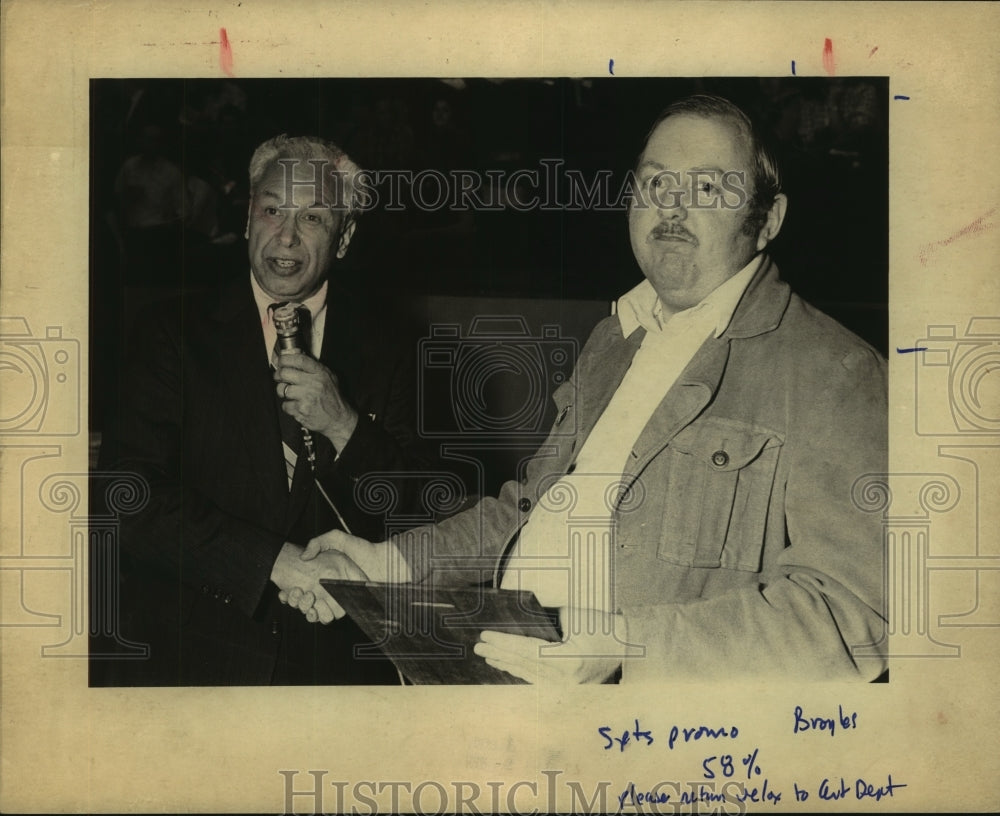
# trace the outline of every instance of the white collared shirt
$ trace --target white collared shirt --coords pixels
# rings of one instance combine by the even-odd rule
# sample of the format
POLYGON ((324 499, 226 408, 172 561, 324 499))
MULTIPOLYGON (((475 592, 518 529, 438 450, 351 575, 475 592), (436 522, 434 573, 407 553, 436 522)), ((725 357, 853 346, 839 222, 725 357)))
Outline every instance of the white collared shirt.
POLYGON ((623 379, 578 454, 573 472, 557 480, 538 502, 521 531, 500 586, 533 591, 543 607, 567 606, 613 611, 611 564, 614 507, 627 458, 647 422, 707 337, 720 335, 728 326, 745 289, 763 259, 757 255, 742 270, 715 289, 698 304, 664 319, 661 302, 647 279, 619 299, 617 313, 625 338, 641 327, 647 331, 623 379))
POLYGON ((621 324, 623 336, 628 337, 640 326, 653 333, 657 333, 673 319, 706 305, 713 309, 718 319, 715 329, 715 337, 721 336, 730 323, 736 307, 747 286, 763 260, 763 254, 757 254, 744 268, 721 284, 695 306, 677 313, 671 318, 663 319, 663 307, 652 284, 646 279, 619 298, 615 307, 621 324))

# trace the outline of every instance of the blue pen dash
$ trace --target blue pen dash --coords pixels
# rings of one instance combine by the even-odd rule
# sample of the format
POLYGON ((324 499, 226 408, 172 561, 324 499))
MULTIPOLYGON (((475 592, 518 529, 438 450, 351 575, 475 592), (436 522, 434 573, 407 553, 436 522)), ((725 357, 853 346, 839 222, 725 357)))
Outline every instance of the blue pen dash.
POLYGON ((900 354, 928 351, 928 347, 899 348, 897 347, 896 351, 900 354))

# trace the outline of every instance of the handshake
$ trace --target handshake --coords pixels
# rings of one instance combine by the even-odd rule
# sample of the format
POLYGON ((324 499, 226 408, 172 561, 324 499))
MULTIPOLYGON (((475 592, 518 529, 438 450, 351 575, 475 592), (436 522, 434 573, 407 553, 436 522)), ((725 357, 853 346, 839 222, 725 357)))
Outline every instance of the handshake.
MULTIPOLYGON (((593 610, 559 608, 564 641, 556 645, 536 638, 495 631, 483 631, 474 650, 487 664, 528 682, 581 683, 602 682, 615 672, 628 652, 626 643, 612 633, 625 631, 619 616, 593 610)), ((412 578, 410 567, 396 545, 390 542, 375 543, 335 530, 312 539, 305 549, 290 543, 285 544, 274 564, 270 579, 278 586, 280 602, 300 610, 310 622, 328 624, 344 616, 346 611, 320 586, 321 579, 339 579, 408 584, 412 578)))
POLYGON ((407 583, 411 579, 409 566, 394 544, 389 542, 373 543, 337 530, 333 530, 311 540, 305 549, 290 543, 285 543, 272 569, 271 579, 279 589, 279 598, 282 603, 299 609, 309 621, 327 624, 344 616, 344 610, 320 585, 321 579, 340 579, 397 583, 407 583))

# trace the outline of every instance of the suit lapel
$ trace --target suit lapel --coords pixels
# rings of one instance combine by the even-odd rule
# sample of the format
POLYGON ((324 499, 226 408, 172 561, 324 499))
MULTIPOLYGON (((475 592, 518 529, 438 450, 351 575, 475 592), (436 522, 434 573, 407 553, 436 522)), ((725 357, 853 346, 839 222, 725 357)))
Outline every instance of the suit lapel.
MULTIPOLYGON (((659 404, 633 446, 634 456, 629 458, 624 475, 632 481, 656 454, 681 430, 698 416, 707 405, 716 391, 728 360, 729 341, 710 337, 700 348, 659 404)), ((638 329, 628 338, 612 338, 605 348, 589 358, 589 364, 580 372, 581 392, 581 417, 585 423, 580 429, 575 450, 580 450, 619 386, 645 334, 644 330, 638 329)))
POLYGON ((631 483, 676 434, 696 419, 710 402, 717 390, 729 356, 729 340, 710 337, 699 349, 655 410, 633 447, 634 456, 630 456, 625 469, 626 482, 631 483))
POLYGON ((696 419, 710 403, 718 389, 729 358, 731 339, 749 338, 775 329, 779 325, 790 298, 790 288, 779 279, 777 266, 766 256, 747 287, 725 332, 718 338, 710 337, 699 349, 658 406, 633 447, 635 456, 629 457, 624 476, 629 484, 634 481, 651 460, 684 428, 696 419))

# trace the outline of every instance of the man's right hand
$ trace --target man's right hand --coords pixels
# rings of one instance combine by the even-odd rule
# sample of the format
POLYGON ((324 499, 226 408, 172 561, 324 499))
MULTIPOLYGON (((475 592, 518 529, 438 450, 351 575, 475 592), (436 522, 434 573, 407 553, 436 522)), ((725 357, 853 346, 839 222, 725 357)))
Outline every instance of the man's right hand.
POLYGON ((344 616, 345 612, 321 586, 320 579, 367 580, 367 576, 352 559, 337 551, 313 552, 307 557, 305 551, 299 546, 286 542, 274 563, 270 578, 279 587, 279 598, 282 602, 299 608, 311 622, 319 621, 327 623, 344 616))
MULTIPOLYGON (((397 583, 409 582, 411 575, 409 566, 396 547, 389 542, 373 543, 336 529, 311 540, 298 557, 301 562, 321 564, 322 577, 397 583), (339 574, 326 574, 323 568, 327 565, 334 567, 339 574)), ((285 586, 279 585, 281 602, 298 608, 310 622, 329 623, 344 616, 344 609, 318 584, 318 579, 314 584, 285 586)), ((298 552, 300 548, 285 544, 298 552)))
POLYGON ((405 583, 411 581, 411 573, 409 565, 399 552, 395 544, 388 542, 372 543, 362 538, 350 535, 338 530, 332 530, 311 540, 302 555, 302 559, 309 559, 331 551, 342 553, 357 565, 368 577, 372 581, 386 583, 405 583))

